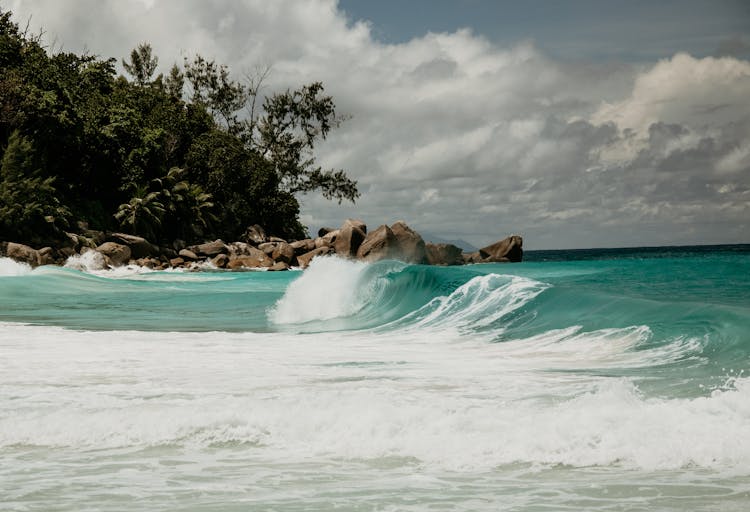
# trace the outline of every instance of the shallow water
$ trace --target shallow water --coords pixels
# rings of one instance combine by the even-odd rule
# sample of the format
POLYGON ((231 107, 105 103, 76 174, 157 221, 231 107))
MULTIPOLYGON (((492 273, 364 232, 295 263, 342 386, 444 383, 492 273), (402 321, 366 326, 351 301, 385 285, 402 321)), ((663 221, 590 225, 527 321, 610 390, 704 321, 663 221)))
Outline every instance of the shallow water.
POLYGON ((704 251, 688 249, 583 259, 545 258, 520 264, 437 268, 385 262, 370 265, 320 258, 306 272, 168 273, 136 269, 91 273, 48 267, 33 270, 0 258, 0 510, 466 510, 748 510, 750 492, 750 251, 704 251))

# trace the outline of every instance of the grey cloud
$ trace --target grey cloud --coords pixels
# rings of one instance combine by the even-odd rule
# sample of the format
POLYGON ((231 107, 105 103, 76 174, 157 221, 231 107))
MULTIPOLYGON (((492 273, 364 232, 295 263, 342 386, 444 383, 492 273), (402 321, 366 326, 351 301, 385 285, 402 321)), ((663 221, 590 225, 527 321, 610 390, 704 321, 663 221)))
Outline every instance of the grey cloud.
POLYGON ((529 42, 503 49, 466 30, 450 34, 429 34, 395 46, 373 40, 367 23, 349 23, 334 1, 155 1, 150 9, 144 2, 62 2, 27 0, 10 4, 21 20, 30 14, 70 50, 85 44, 99 54, 121 56, 141 40, 152 41, 165 66, 195 50, 226 63, 239 73, 267 63, 273 65, 268 91, 322 79, 340 111, 352 116, 318 148, 321 165, 346 169, 360 184, 363 195, 356 205, 337 205, 312 194, 301 196, 303 219, 311 228, 338 223, 347 216, 359 216, 372 225, 404 219, 417 228, 448 238, 463 238, 479 246, 512 232, 522 232, 528 248, 750 241, 750 191, 750 63, 735 58, 696 59, 684 54, 652 64, 558 62, 540 53, 529 42))

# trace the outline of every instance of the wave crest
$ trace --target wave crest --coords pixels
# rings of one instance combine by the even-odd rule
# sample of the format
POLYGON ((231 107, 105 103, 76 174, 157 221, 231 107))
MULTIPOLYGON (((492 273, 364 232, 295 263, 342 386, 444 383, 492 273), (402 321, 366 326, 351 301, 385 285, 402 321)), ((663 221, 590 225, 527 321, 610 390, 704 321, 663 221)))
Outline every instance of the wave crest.
POLYGON ((309 331, 370 328, 374 327, 395 328, 423 327, 468 329, 499 328, 502 320, 541 293, 548 285, 526 278, 493 274, 483 274, 462 268, 450 269, 406 264, 395 261, 386 261, 369 264, 332 257, 315 259, 304 274, 290 285, 283 296, 269 312, 269 317, 276 325, 289 325, 309 331))

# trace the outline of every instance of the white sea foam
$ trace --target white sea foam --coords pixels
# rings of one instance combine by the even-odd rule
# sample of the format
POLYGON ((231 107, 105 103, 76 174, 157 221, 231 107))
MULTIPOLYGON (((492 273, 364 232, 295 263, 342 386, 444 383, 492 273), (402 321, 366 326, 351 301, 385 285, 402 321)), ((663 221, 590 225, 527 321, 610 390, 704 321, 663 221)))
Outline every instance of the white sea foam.
POLYGON ((65 262, 64 267, 85 272, 91 272, 104 270, 108 268, 104 257, 100 252, 91 250, 81 254, 70 255, 65 262))
POLYGON ((0 277, 5 276, 18 276, 28 274, 32 271, 31 266, 25 263, 16 261, 10 258, 4 257, 0 257, 0 277))
POLYGON ((320 257, 313 259, 309 267, 300 277, 290 284, 285 293, 272 310, 270 316, 273 322, 280 324, 294 324, 345 317, 353 314, 362 308, 364 299, 359 293, 358 284, 366 267, 365 263, 346 260, 331 255, 331 257, 320 257))
MULTIPOLYGON (((379 335, 364 333, 302 335, 202 333, 74 332, 56 328, 0 324, 4 336, 0 344, 0 390, 0 448, 35 446, 93 450, 181 445, 185 459, 209 447, 240 444, 245 459, 301 464, 311 460, 365 460, 395 457, 416 461, 425 468, 463 472, 482 471, 513 463, 588 467, 594 465, 661 471, 694 467, 734 473, 750 472, 750 378, 738 378, 724 388, 706 392, 695 389, 694 398, 645 397, 631 378, 607 378, 581 372, 548 372, 548 368, 582 368, 602 364, 594 350, 578 352, 578 362, 557 352, 529 350, 522 358, 513 344, 448 343, 435 332, 426 338, 413 333, 379 335)), ((607 358, 628 354, 636 341, 613 344, 607 358)), ((581 344, 583 333, 568 332, 562 339, 581 344)), ((607 347, 601 336, 616 341, 612 332, 591 335, 607 347)), ((637 338, 638 328, 619 333, 637 338)))
MULTIPOLYGON (((414 327, 452 327, 456 328, 469 327, 475 328, 489 326, 521 307, 549 287, 546 284, 520 277, 489 274, 475 277, 455 290, 450 295, 436 298, 422 309, 431 311, 416 323, 414 327)), ((420 316, 422 311, 417 311, 412 316, 420 316)))

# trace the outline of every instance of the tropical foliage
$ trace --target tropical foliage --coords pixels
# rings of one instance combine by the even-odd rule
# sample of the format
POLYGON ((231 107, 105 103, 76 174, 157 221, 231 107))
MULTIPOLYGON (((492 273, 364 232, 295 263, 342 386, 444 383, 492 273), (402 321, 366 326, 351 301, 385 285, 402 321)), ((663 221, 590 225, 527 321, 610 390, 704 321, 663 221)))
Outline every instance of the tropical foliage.
POLYGON ((263 97, 259 93, 267 70, 242 82, 233 80, 228 68, 200 56, 171 67, 168 74, 156 74, 159 62, 150 45, 142 43, 121 63, 128 77, 116 73, 116 60, 48 50, 40 37, 23 32, 12 20, 10 12, 0 12, 0 239, 37 243, 54 238, 84 221, 92 229, 119 229, 160 242, 179 238, 191 240, 238 237, 250 224, 262 224, 270 233, 289 238, 304 236, 304 227, 299 223, 297 194, 318 191, 329 199, 354 201, 359 195, 356 184, 341 170, 325 170, 315 164, 314 149, 342 120, 320 82, 263 97))

